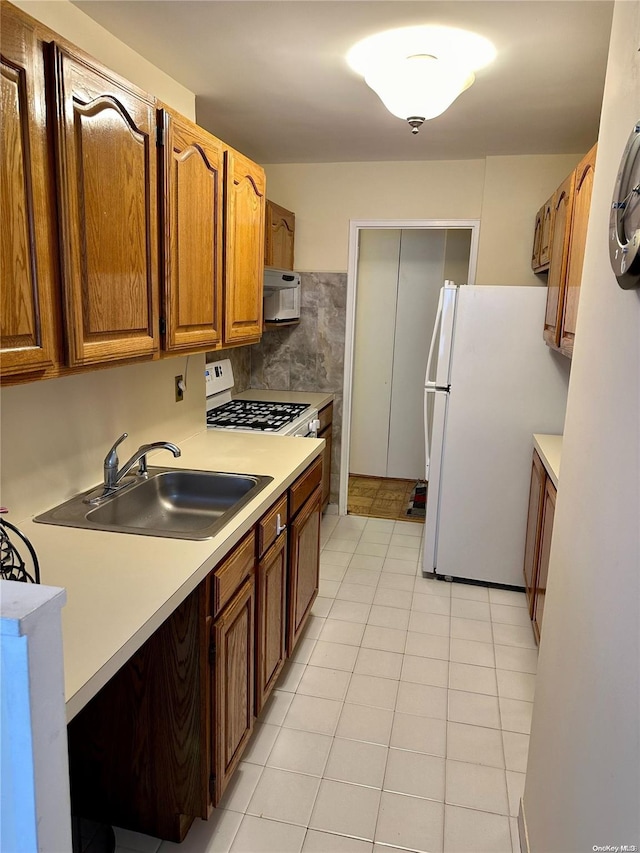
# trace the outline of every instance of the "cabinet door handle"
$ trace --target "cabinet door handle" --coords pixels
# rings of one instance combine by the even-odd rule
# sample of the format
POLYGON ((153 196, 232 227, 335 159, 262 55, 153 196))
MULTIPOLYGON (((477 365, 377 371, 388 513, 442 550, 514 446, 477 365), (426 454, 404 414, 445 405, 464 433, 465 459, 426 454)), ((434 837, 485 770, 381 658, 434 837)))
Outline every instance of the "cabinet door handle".
POLYGON ((287 525, 285 524, 281 524, 281 517, 280 513, 277 514, 276 525, 276 536, 279 536, 282 532, 286 530, 287 525))

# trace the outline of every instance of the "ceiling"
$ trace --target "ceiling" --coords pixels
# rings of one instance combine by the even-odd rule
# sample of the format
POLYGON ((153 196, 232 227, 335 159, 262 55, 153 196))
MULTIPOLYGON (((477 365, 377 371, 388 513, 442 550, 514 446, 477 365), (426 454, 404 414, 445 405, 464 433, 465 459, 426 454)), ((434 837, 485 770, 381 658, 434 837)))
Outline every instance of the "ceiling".
POLYGON ((488 155, 574 153, 586 151, 597 138, 613 4, 599 0, 457 0, 446 2, 389 0, 123 0, 76 0, 75 5, 195 94, 198 123, 260 163, 291 163, 484 158, 488 155), (490 39, 497 49, 497 60, 476 74, 476 82, 442 115, 426 123, 415 137, 403 121, 392 116, 360 77, 347 66, 344 55, 355 42, 382 29, 428 23, 468 28, 490 39))

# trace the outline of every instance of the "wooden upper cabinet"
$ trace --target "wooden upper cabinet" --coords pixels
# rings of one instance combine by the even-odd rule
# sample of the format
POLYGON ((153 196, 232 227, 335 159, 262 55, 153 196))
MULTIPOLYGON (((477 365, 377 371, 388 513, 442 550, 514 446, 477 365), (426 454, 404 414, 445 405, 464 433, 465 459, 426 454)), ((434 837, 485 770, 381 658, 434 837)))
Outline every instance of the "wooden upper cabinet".
POLYGON ((265 254, 265 265, 279 269, 294 270, 294 264, 295 214, 268 199, 266 203, 265 254))
POLYGON ((541 231, 538 262, 538 271, 544 271, 549 268, 552 246, 554 215, 554 204, 555 196, 552 196, 545 204, 541 210, 541 231))
POLYGON ((156 115, 155 100, 120 79, 92 65, 86 57, 54 44, 51 51, 54 82, 63 302, 68 364, 74 366, 152 356, 159 350, 157 222, 156 115))
POLYGON ((264 215, 265 211, 265 176, 262 168, 234 150, 228 148, 225 152, 225 245, 226 251, 224 297, 224 343, 228 345, 256 343, 262 335, 263 304, 264 215))
POLYGON ((197 125, 165 107, 159 111, 158 123, 163 129, 163 145, 160 149, 162 230, 161 239, 163 310, 165 325, 163 347, 167 352, 219 348, 222 338, 222 304, 223 144, 197 125))
POLYGON ((566 274, 574 193, 575 172, 572 172, 555 192, 553 210, 552 249, 549 269, 546 310, 543 336, 547 344, 554 348, 559 348, 563 305, 564 283, 566 274))
POLYGON ((578 166, 575 172, 574 195, 570 243, 565 284, 565 293, 560 346, 561 351, 567 356, 572 357, 574 342, 586 239, 594 175, 597 145, 591 149, 578 166))
POLYGON ((535 271, 539 271, 540 261, 540 251, 542 235, 542 221, 544 208, 541 208, 537 213, 535 219, 534 234, 532 251, 531 262, 532 269, 535 271))
POLYGON ((41 371, 55 363, 57 354, 55 293, 57 288, 57 273, 55 221, 53 214, 55 203, 49 165, 47 144, 44 70, 42 52, 34 27, 10 6, 3 4, 1 11, 1 142, 0 203, 1 239, 0 360, 2 376, 41 371))

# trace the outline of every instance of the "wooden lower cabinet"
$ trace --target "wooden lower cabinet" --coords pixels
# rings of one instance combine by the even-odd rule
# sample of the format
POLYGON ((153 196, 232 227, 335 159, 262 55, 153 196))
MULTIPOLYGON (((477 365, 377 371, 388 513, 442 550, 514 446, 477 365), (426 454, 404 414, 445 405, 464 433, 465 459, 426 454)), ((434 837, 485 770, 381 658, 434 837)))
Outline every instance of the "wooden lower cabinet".
POLYGON ((322 489, 322 509, 324 510, 330 501, 331 487, 332 451, 332 441, 333 433, 332 429, 333 411, 333 403, 330 403, 319 411, 319 416, 320 426, 318 430, 318 438, 325 439, 326 445, 323 454, 322 489))
POLYGON ((546 475, 544 467, 538 455, 534 450, 533 456, 525 544, 524 573, 525 587, 530 618, 533 618, 535 595, 535 586, 539 554, 540 532, 546 475))
POLYGON ((182 842, 195 817, 208 818, 212 807, 218 805, 251 737, 255 720, 274 687, 288 653, 292 652, 301 634, 318 591, 321 502, 321 459, 317 457, 238 543, 68 726, 72 805, 73 815, 116 825, 175 842, 182 842))
POLYGON ((525 545, 524 568, 524 577, 529 613, 537 643, 540 639, 548 574, 550 552, 557 490, 547 474, 538 454, 534 451, 533 458, 525 545))
POLYGON ((283 531, 260 560, 257 571, 256 657, 255 713, 259 715, 276 682, 284 664, 286 656, 285 630, 286 624, 287 564, 287 534, 283 531))
POLYGON ((288 627, 287 650, 291 655, 309 616, 312 605, 318 593, 319 581, 319 550, 322 486, 318 485, 298 514, 290 523, 288 627))
POLYGON ((212 769, 211 787, 213 806, 217 805, 240 759, 253 730, 254 718, 254 632, 255 583, 253 575, 243 586, 213 625, 210 657, 213 667, 211 683, 212 693, 212 769))
POLYGON ((182 841, 195 816, 207 818, 209 810, 209 786, 206 707, 209 676, 207 661, 208 637, 206 633, 204 588, 193 592, 72 721, 68 728, 72 813, 90 819, 119 826, 174 841, 182 841))
POLYGON ((556 490, 551 480, 547 479, 545 485, 544 501, 543 505, 539 552, 539 558, 535 594, 533 617, 534 632, 538 641, 540 640, 548 576, 550 553, 556 501, 556 490))

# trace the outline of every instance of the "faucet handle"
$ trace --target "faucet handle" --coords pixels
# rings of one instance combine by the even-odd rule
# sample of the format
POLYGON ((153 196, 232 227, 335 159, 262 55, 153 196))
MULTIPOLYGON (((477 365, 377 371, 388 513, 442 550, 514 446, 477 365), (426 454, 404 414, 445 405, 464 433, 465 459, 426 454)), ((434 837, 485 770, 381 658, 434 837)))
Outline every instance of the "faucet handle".
POLYGON ((128 437, 128 433, 124 432, 115 442, 107 454, 104 461, 104 469, 115 469, 117 472, 118 462, 117 447, 128 437))

